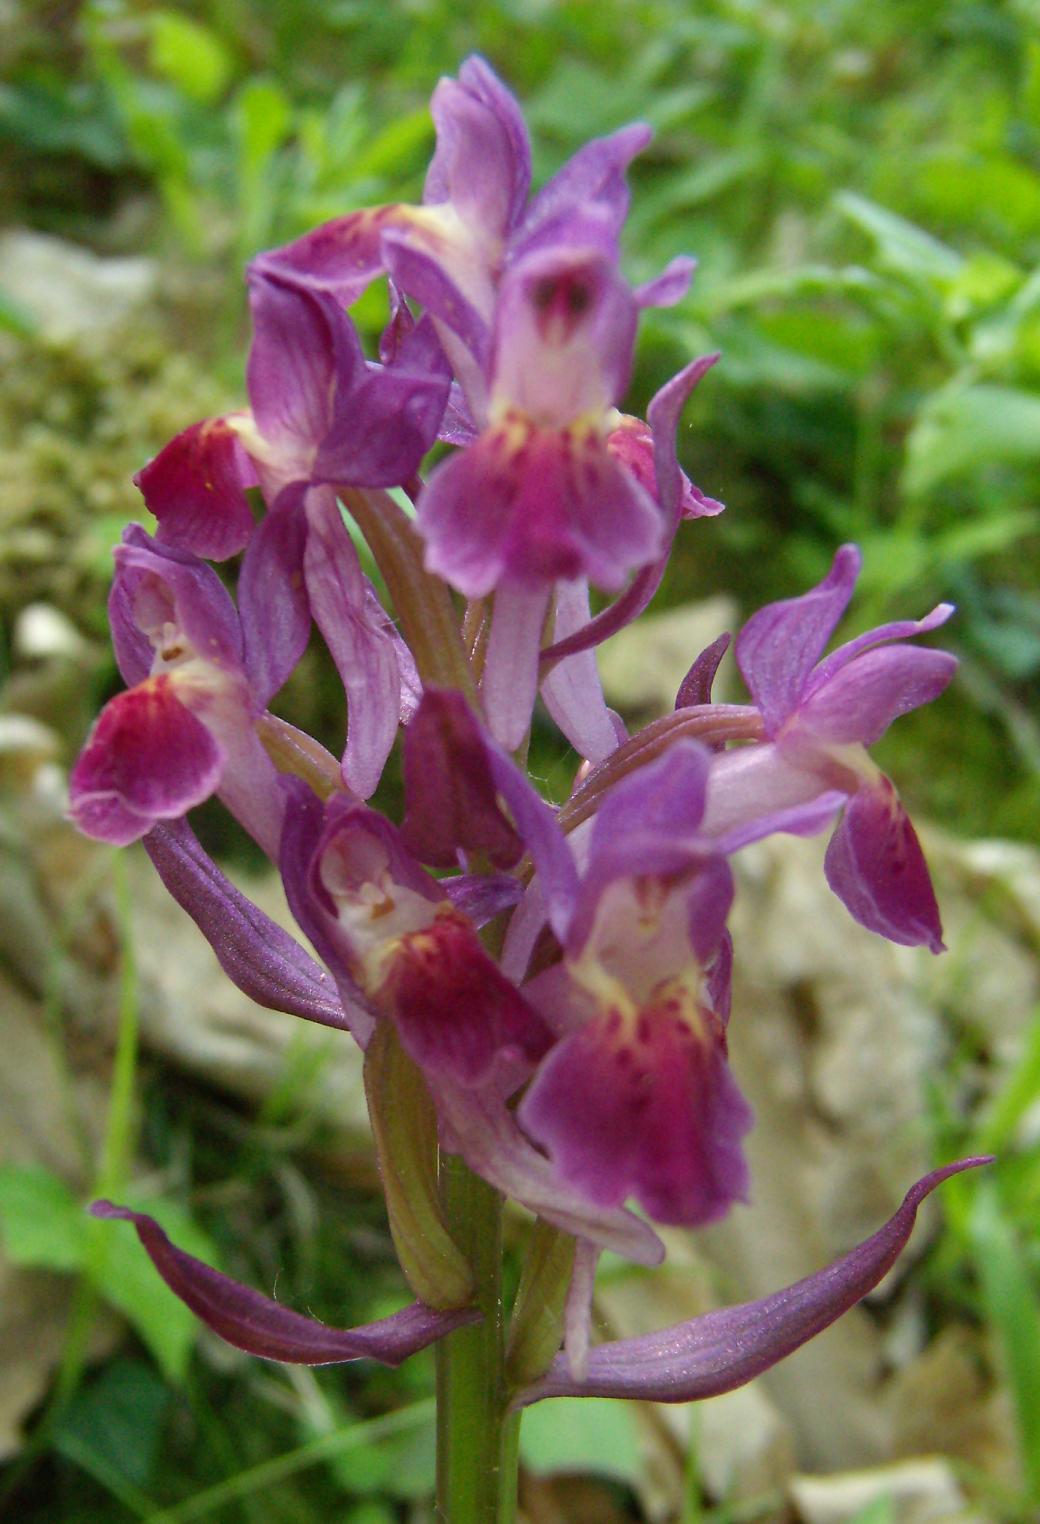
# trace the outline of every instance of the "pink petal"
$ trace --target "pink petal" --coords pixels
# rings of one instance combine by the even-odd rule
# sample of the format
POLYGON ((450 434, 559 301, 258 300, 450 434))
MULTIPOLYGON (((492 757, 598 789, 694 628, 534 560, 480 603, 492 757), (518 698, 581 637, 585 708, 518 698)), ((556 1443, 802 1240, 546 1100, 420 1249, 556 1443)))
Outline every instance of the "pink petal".
POLYGON ((178 435, 133 478, 159 525, 159 540, 212 560, 222 560, 243 549, 253 529, 253 518, 245 488, 257 486, 256 472, 233 425, 234 414, 199 422, 178 435))
POLYGON ((541 1067, 519 1110, 520 1121, 536 1142, 545 1147, 562 1178, 596 1205, 617 1206, 633 1194, 651 1217, 660 1222, 696 1226, 721 1218, 734 1201, 747 1199, 748 1179, 739 1140, 751 1125, 751 1115, 727 1068, 721 1027, 709 1012, 683 1014, 682 1002, 662 997, 664 1004, 642 1012, 631 1026, 613 1012, 591 1021, 556 1045, 541 1067))
POLYGON ((916 833, 889 779, 882 777, 876 787, 864 786, 851 797, 828 847, 824 866, 829 885, 861 925, 901 945, 926 945, 934 954, 944 951, 940 914, 928 870, 916 833))
POLYGON ((862 558, 854 545, 844 545, 836 553, 830 574, 815 588, 803 596, 767 605, 747 621, 736 641, 735 652, 739 668, 764 719, 767 733, 772 737, 800 702, 810 675, 849 603, 862 558))
POLYGON ((226 753, 205 725, 179 700, 173 678, 163 674, 115 697, 105 706, 70 776, 70 816, 84 833, 120 846, 142 837, 158 819, 179 817, 211 795, 219 783, 226 753))

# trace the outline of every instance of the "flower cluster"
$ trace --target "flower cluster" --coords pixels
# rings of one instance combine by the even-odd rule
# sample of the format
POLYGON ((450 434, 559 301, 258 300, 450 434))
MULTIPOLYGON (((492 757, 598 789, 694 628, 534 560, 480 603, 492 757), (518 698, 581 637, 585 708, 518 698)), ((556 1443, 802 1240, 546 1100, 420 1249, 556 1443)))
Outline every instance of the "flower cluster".
POLYGON ((352 212, 253 262, 248 275, 253 327, 246 410, 196 424, 174 439, 136 478, 158 531, 129 527, 117 552, 110 621, 126 689, 105 708, 71 776, 71 815, 87 834, 118 845, 142 838, 165 885, 207 936, 228 976, 259 1003, 348 1032, 365 1052, 366 1086, 395 1242, 417 1303, 361 1330, 332 1330, 238 1285, 175 1248, 151 1219, 99 1202, 98 1215, 130 1217, 163 1278, 207 1323, 234 1344, 273 1359, 318 1363, 367 1356, 392 1363, 476 1317, 471 1276, 438 1200, 430 1140, 573 1244, 555 1344, 534 1360, 518 1309, 513 1404, 565 1392, 684 1399, 724 1391, 766 1368, 850 1307, 883 1275, 907 1239, 919 1201, 961 1162, 918 1181, 891 1222, 842 1261, 779 1295, 643 1339, 586 1349, 594 1258, 603 1247, 653 1265, 665 1252, 652 1224, 706 1225, 748 1196, 742 1141, 752 1121, 726 1057, 733 950, 728 929, 734 853, 773 832, 817 833, 836 821, 825 861, 828 882, 857 922, 897 942, 942 950, 938 908, 917 838, 896 792, 866 751, 899 715, 936 697, 952 678, 954 658, 915 641, 950 616, 944 604, 920 621, 885 625, 825 654, 855 588, 859 553, 844 545, 818 587, 754 614, 734 643, 750 703, 713 703, 712 683, 727 637, 693 659, 672 714, 631 736, 603 701, 594 648, 639 615, 656 591, 679 523, 722 510, 682 474, 675 448, 681 407, 716 357, 695 359, 653 398, 645 421, 622 414, 640 309, 679 300, 694 266, 682 258, 636 289, 619 265, 628 165, 650 136, 640 124, 585 146, 533 197, 527 132, 515 100, 476 57, 433 93, 437 143, 422 202, 352 212), (293 914, 319 960, 239 893, 203 851, 185 817, 215 793, 280 869, 293 914), (346 690, 348 727, 340 759, 269 709, 311 640, 316 625, 346 690), (554 810, 518 766, 538 696, 582 760, 570 798, 554 810), (346 308, 374 281, 385 283, 389 317, 376 360, 367 359, 346 308), (396 824, 369 805, 401 729, 406 812, 396 824), (209 563, 237 559, 236 597, 209 563), (367 541, 381 588, 365 575, 355 537, 367 541), (424 478, 423 460, 437 440, 452 447, 424 478), (613 596, 592 618, 589 587, 613 596))

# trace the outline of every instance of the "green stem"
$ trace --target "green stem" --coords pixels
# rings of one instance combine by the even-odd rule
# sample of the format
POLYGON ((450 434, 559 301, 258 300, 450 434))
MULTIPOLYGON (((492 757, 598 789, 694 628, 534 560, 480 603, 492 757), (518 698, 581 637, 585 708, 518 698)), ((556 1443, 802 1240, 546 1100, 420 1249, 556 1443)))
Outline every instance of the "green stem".
POLYGON ((473 1267, 477 1302, 483 1315, 481 1323, 450 1335, 437 1345, 437 1518, 440 1524, 511 1524, 515 1518, 517 1478, 517 1424, 507 1418, 501 1280, 501 1197, 456 1156, 441 1156, 441 1187, 446 1216, 452 1236, 473 1267))

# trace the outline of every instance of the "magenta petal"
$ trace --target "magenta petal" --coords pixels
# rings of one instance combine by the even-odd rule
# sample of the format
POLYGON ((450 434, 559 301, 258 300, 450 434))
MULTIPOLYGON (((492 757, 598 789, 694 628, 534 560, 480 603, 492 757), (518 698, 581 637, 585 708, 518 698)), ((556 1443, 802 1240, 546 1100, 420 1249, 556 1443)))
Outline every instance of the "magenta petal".
POLYGON ((249 267, 249 276, 274 277, 315 291, 328 292, 344 308, 357 300, 383 267, 381 244, 383 233, 388 227, 405 224, 411 219, 413 208, 392 204, 351 213, 326 223, 290 244, 258 255, 249 267))
POLYGON ((330 429, 333 392, 338 388, 349 389, 365 364, 360 345, 351 325, 332 298, 253 271, 248 282, 254 334, 247 367, 247 386, 257 428, 268 444, 285 453, 290 464, 309 457, 330 429))
POLYGON ((563 1356, 558 1357, 543 1378, 524 1389, 513 1402, 519 1408, 546 1397, 570 1395, 632 1398, 663 1402, 697 1401, 740 1387, 785 1358, 840 1317, 877 1285, 907 1244, 921 1202, 949 1176, 991 1162, 987 1156, 962 1160, 926 1175, 911 1188, 897 1212, 875 1235, 823 1270, 761 1300, 715 1311, 649 1335, 605 1343, 591 1350, 586 1378, 575 1381, 563 1356))
POLYGON ((444 868, 457 866, 459 850, 485 852, 497 868, 513 867, 523 854, 523 842, 500 807, 483 731, 460 693, 440 689, 427 689, 404 735, 403 761, 407 812, 401 836, 418 858, 433 866, 444 868))
POLYGON ((303 563, 308 602, 344 685, 348 708, 348 731, 343 763, 344 781, 362 798, 368 798, 376 789, 398 732, 401 690, 396 648, 386 626, 386 617, 377 601, 373 609, 356 551, 332 494, 314 492, 308 497, 307 534, 303 563))
POLYGON ((828 883, 859 923, 894 942, 904 945, 926 945, 934 954, 944 951, 940 915, 928 870, 916 833, 889 779, 882 777, 876 786, 862 786, 849 801, 829 845, 824 864, 828 883))
POLYGON ((676 698, 676 709, 710 704, 712 700, 712 688, 720 664, 731 643, 731 636, 724 632, 696 658, 679 687, 676 698))
POLYGON ((208 559, 222 560, 241 550, 252 532, 253 519, 245 489, 257 485, 256 473, 230 417, 219 417, 198 423, 179 434, 133 478, 148 507, 159 522, 159 539, 208 559))
POLYGON ((404 1047, 424 1070, 468 1085, 488 1079, 500 1055, 534 1061, 546 1052, 552 1040, 542 1016, 534 1010, 483 949, 473 927, 459 914, 443 913, 427 928, 402 938, 390 964, 387 980, 378 993, 378 1003, 395 1019, 404 1047))
POLYGON ((105 706, 70 776, 70 815, 85 834, 122 846, 144 835, 158 819, 178 817, 210 796, 218 785, 226 753, 205 725, 179 700, 172 678, 161 675, 117 696, 105 706))
POLYGON ((553 1047, 520 1106, 519 1120, 536 1142, 545 1147, 562 1178, 596 1205, 615 1207, 634 1194, 653 1220, 696 1227, 720 1218, 736 1200, 746 1200, 748 1179, 740 1143, 752 1117, 728 1070, 720 1024, 708 1012, 692 1013, 692 1023, 667 999, 660 1008, 643 1011, 629 1029, 614 1012, 592 1020, 553 1047))
POLYGON ((830 680, 837 672, 874 647, 911 639, 939 628, 947 622, 956 610, 952 604, 938 604, 926 617, 916 621, 896 621, 873 629, 839 647, 821 662, 813 674, 809 687, 811 693, 830 680))
POLYGON ((760 711, 768 734, 772 736, 797 706, 810 675, 849 602, 862 560, 854 545, 846 545, 837 550, 830 574, 815 588, 803 596, 768 605, 749 618, 736 641, 735 652, 739 668, 760 711))
POLYGON ((508 873, 493 874, 461 874, 441 881, 447 900, 479 929, 504 911, 513 909, 522 897, 522 886, 516 877, 508 873))
POLYGON ((427 175, 423 198, 427 205, 448 202, 465 221, 471 222, 490 239, 505 237, 522 212, 530 186, 531 158, 525 123, 516 100, 481 57, 473 55, 463 63, 457 80, 441 78, 432 96, 431 112, 437 131, 437 147, 427 175))
MULTIPOLYGON (((490 352, 491 334, 484 316, 462 292, 447 268, 448 262, 407 232, 390 231, 383 239, 384 256, 388 269, 401 289, 458 337, 477 367, 482 369, 486 365, 490 352)), ((458 376, 464 386, 469 387, 469 373, 458 376)), ((454 368, 459 372, 457 359, 454 368)))
POLYGON ((589 882, 594 877, 599 887, 613 878, 672 872, 692 857, 705 855, 712 850, 697 833, 705 808, 712 755, 700 742, 681 736, 658 758, 624 777, 607 793, 594 819, 589 856, 589 882))
POLYGON ((546 587, 504 584, 495 595, 480 691, 489 729, 497 741, 510 751, 520 746, 529 729, 538 686, 538 654, 550 591, 546 587))
MULTIPOLYGON (((605 701, 594 652, 590 649, 558 662, 541 680, 541 697, 551 717, 581 757, 597 764, 616 749, 623 735, 605 701)), ((561 582, 556 586, 554 642, 558 644, 590 623, 589 590, 585 579, 561 582)))
POLYGON ((935 699, 949 684, 957 668, 957 658, 943 651, 898 644, 873 648, 837 670, 823 683, 813 682, 798 711, 798 730, 832 743, 860 742, 868 746, 878 740, 897 717, 935 699))
POLYGON ((321 802, 300 779, 284 778, 282 786, 286 801, 283 831, 281 835, 279 864, 288 904, 298 925, 333 976, 345 1011, 350 1012, 353 1032, 360 1046, 366 1047, 374 1029, 375 1014, 359 987, 351 969, 352 951, 339 928, 331 899, 320 885, 317 873, 325 828, 325 811, 321 802))
POLYGON ((156 824, 143 841, 161 880, 175 901, 192 917, 212 947, 222 967, 232 982, 258 1004, 334 1028, 352 1027, 329 976, 289 934, 240 892, 205 852, 185 820, 156 824))
POLYGON ((635 289, 636 301, 641 308, 666 308, 676 305, 686 295, 698 262, 690 256, 679 255, 672 259, 659 276, 635 289))
POLYGON ((462 1154, 470 1168, 503 1193, 565 1231, 644 1265, 657 1265, 664 1259, 664 1246, 649 1225, 627 1209, 597 1207, 568 1185, 524 1136, 507 1106, 489 1088, 463 1087, 446 1080, 438 1084, 435 1097, 440 1117, 449 1134, 446 1147, 462 1154))
POLYGON ((418 469, 424 455, 436 439, 451 386, 446 372, 412 369, 402 363, 387 367, 366 366, 354 388, 340 387, 335 396, 332 424, 314 459, 313 479, 372 487, 395 486, 409 479, 418 469))
POLYGON ((518 417, 485 432, 475 443, 448 460, 434 472, 419 501, 419 525, 427 544, 427 565, 469 597, 482 597, 504 580, 532 584, 585 576, 604 589, 618 588, 629 570, 654 560, 663 548, 664 527, 659 507, 608 451, 602 440, 591 431, 538 429, 518 417))
POLYGON ((205 660, 230 672, 240 672, 243 659, 243 636, 235 605, 216 572, 191 552, 153 539, 138 524, 125 527, 122 541, 114 550, 115 572, 108 610, 117 659, 125 681, 132 687, 150 675, 156 650, 184 637, 205 660))
POLYGON ((307 524, 300 502, 302 490, 291 489, 281 495, 278 506, 266 515, 247 548, 239 574, 238 595, 251 693, 258 708, 264 708, 294 670, 305 649, 310 631, 311 617, 303 571, 307 524))
POLYGON ((476 1308, 438 1312, 418 1302, 387 1317, 353 1329, 337 1329, 296 1312, 217 1271, 175 1246, 153 1218, 101 1199, 89 1208, 92 1217, 132 1221, 142 1244, 166 1285, 220 1338, 249 1354, 284 1363, 316 1366, 367 1358, 392 1367, 457 1328, 480 1320, 476 1308))
POLYGON ((488 744, 488 756, 496 786, 512 815, 520 835, 533 859, 537 875, 537 883, 545 908, 544 912, 558 937, 563 938, 572 915, 578 894, 578 876, 570 850, 551 809, 512 760, 493 744, 488 744))
POLYGON ((629 383, 638 314, 633 295, 617 269, 614 260, 569 241, 529 255, 511 266, 500 283, 496 305, 491 383, 493 396, 545 427, 566 427, 587 416, 600 416, 621 399, 629 383))
POLYGON ((627 214, 630 199, 624 174, 632 159, 648 145, 653 132, 646 124, 632 123, 609 136, 584 144, 533 199, 517 235, 517 253, 526 253, 534 247, 542 247, 558 239, 558 223, 577 208, 600 207, 608 218, 612 234, 617 237, 627 214))

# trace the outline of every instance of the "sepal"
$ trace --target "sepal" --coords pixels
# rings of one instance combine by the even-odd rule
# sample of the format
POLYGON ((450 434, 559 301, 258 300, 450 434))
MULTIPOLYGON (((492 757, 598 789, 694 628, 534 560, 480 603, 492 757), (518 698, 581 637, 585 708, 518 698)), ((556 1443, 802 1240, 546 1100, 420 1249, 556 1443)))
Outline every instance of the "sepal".
POLYGON ((557 1357, 544 1377, 518 1393, 512 1405, 517 1409, 551 1396, 619 1397, 662 1402, 681 1402, 705 1399, 737 1388, 778 1363, 859 1302, 885 1276, 907 1243, 921 1202, 949 1176, 991 1162, 990 1157, 973 1157, 931 1172, 911 1188, 897 1212, 878 1232, 830 1266, 777 1293, 749 1303, 712 1312, 654 1334, 606 1343, 591 1350, 586 1377, 576 1380, 564 1356, 557 1357))
POLYGON ((481 1319, 476 1308, 436 1311, 418 1302, 385 1318, 351 1329, 334 1328, 294 1311, 227 1276, 176 1247, 152 1217, 103 1200, 94 1202, 88 1210, 99 1219, 132 1221, 140 1241, 166 1285, 220 1338, 249 1354, 284 1363, 317 1366, 368 1358, 392 1367, 455 1329, 481 1319))

